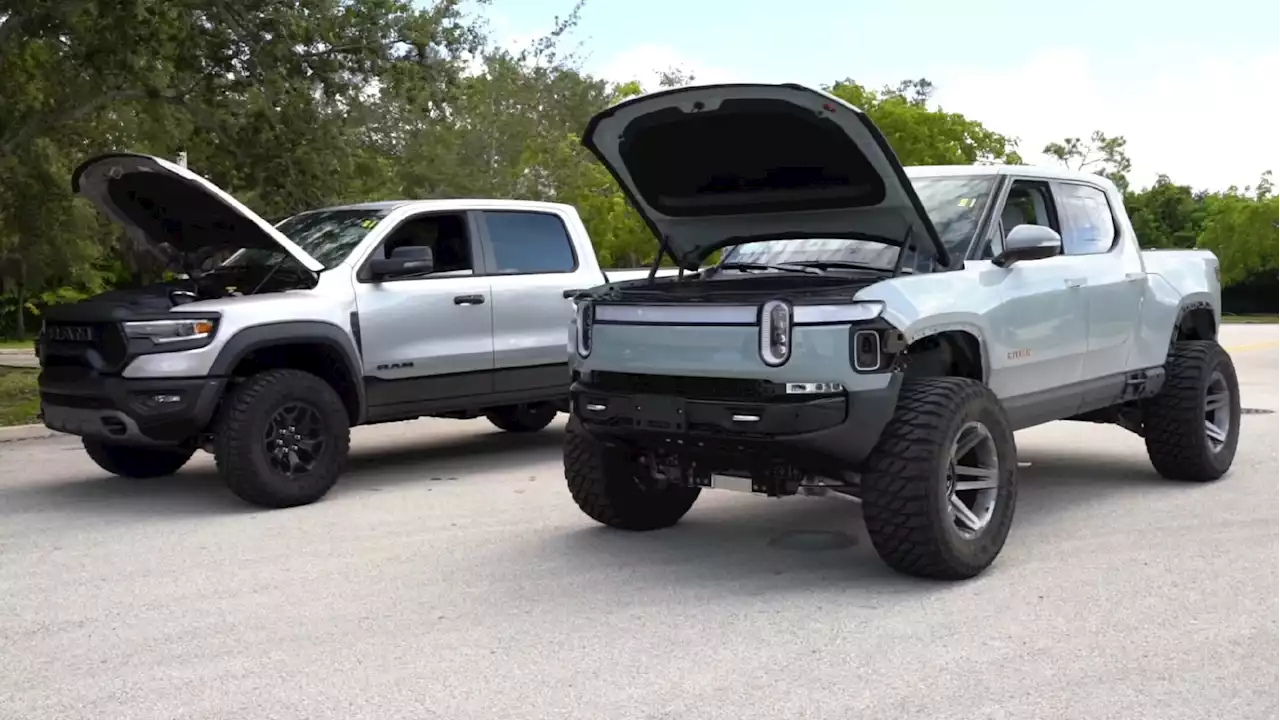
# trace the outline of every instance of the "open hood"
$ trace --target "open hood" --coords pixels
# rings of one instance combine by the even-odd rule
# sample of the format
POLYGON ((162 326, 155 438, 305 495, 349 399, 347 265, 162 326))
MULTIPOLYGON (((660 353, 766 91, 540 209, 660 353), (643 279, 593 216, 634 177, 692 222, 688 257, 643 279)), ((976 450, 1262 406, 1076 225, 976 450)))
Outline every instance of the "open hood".
POLYGON ((679 265, 692 270, 715 249, 766 237, 829 238, 857 234, 894 244, 906 242, 947 266, 951 260, 902 167, 880 131, 862 111, 829 94, 798 85, 730 84, 687 87, 643 96, 620 103, 591 118, 582 142, 611 172, 655 233, 664 238, 679 265))
POLYGON ((78 166, 72 176, 72 191, 93 202, 101 212, 122 225, 137 239, 145 241, 158 249, 164 245, 184 255, 217 248, 229 249, 252 248, 285 252, 314 273, 325 268, 265 220, 209 181, 178 165, 153 156, 128 153, 116 153, 93 157, 78 166))

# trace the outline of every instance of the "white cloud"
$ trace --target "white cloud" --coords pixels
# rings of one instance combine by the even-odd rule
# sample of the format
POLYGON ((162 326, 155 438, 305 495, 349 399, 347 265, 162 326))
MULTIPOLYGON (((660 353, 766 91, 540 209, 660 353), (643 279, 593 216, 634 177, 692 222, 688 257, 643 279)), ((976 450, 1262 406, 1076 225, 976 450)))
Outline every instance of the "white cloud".
POLYGON ((1042 50, 1020 66, 997 72, 953 66, 926 75, 939 87, 936 99, 942 107, 982 121, 991 129, 1021 138, 1024 159, 1032 163, 1048 163, 1039 151, 1045 144, 1068 136, 1086 138, 1095 130, 1126 137, 1133 166, 1131 181, 1139 187, 1151 183, 1159 172, 1167 174, 1175 181, 1211 189, 1254 184, 1265 169, 1280 171, 1280 148, 1274 128, 1278 107, 1276 94, 1269 90, 1277 69, 1277 53, 1237 60, 1200 56, 1189 50, 1179 58, 1148 58, 1156 72, 1144 75, 1141 69, 1101 67, 1079 49, 1061 48, 1042 50))

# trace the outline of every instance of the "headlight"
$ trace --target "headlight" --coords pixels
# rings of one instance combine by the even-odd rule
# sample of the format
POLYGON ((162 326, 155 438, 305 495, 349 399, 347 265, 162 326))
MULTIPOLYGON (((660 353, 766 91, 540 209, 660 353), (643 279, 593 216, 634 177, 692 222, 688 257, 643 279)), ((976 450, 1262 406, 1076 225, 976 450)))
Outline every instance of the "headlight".
POLYGON ((576 306, 576 351, 580 357, 585 358, 589 356, 592 348, 592 340, 594 320, 594 304, 588 300, 582 300, 576 306))
POLYGON ((216 330, 216 320, 198 317, 195 319, 183 319, 125 322, 124 329, 128 339, 148 339, 157 344, 161 344, 210 338, 216 330))
POLYGON ((789 303, 781 300, 773 300, 764 304, 761 309, 759 339, 759 351, 762 361, 767 365, 776 367, 785 364, 789 358, 791 346, 792 309, 789 303))

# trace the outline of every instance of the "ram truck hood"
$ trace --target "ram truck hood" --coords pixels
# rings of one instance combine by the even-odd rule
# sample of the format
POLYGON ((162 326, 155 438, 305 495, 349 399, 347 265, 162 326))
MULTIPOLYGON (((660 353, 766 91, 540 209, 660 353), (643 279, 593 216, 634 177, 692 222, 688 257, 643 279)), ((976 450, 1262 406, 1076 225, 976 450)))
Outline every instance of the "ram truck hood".
POLYGON ((157 249, 167 247, 180 254, 189 255, 217 249, 234 250, 249 248, 285 252, 310 271, 319 272, 324 266, 290 240, 264 219, 208 180, 178 165, 153 156, 129 153, 113 153, 90 158, 75 169, 71 182, 73 192, 91 201, 103 213, 126 228, 132 237, 157 249))
POLYGON ((620 103, 592 117, 584 133, 583 144, 609 169, 654 232, 659 236, 680 266, 691 270, 716 249, 756 239, 793 237, 808 238, 861 236, 897 245, 907 244, 949 266, 949 256, 902 167, 881 132, 862 111, 832 95, 798 85, 728 84, 688 87, 646 95, 620 103))

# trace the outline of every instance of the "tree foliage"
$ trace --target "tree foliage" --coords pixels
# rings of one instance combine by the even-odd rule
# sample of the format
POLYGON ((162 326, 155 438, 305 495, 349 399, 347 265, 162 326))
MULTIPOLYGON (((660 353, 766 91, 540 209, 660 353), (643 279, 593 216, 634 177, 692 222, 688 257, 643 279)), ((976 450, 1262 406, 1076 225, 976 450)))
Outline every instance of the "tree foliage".
MULTIPOLYGON (((657 245, 608 172, 581 146, 580 134, 591 114, 645 90, 636 82, 615 83, 586 73, 565 46, 581 11, 580 1, 545 35, 519 51, 500 49, 487 37, 483 19, 463 12, 461 0, 8 0, 0 11, 0 248, 0 335, 24 333, 23 323, 48 304, 77 299, 110 286, 150 281, 163 267, 146 249, 125 244, 125 235, 69 192, 69 177, 78 163, 99 152, 126 150, 172 157, 185 151, 191 167, 269 218, 327 204, 374 199, 488 196, 552 200, 577 206, 606 268, 651 263, 657 245)), ((1145 246, 1213 248, 1223 259, 1224 281, 1276 270, 1275 198, 1268 175, 1253 189, 1210 194, 1162 178, 1150 188, 1126 196, 1145 246)), ((846 78, 826 89, 868 112, 905 164, 1020 163, 1016 140, 974 119, 935 106, 931 82, 916 78, 877 91, 846 78)), ((1068 139, 1044 149, 1065 163, 1109 176, 1124 188, 1130 167, 1123 139, 1098 132, 1087 141, 1068 139)), ((681 86, 697 80, 681 68, 669 68, 658 86, 681 86)))

